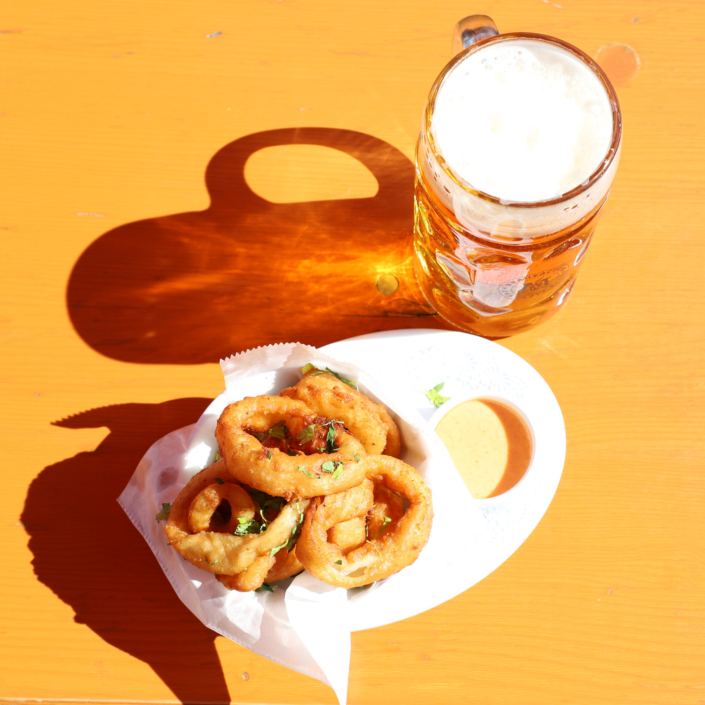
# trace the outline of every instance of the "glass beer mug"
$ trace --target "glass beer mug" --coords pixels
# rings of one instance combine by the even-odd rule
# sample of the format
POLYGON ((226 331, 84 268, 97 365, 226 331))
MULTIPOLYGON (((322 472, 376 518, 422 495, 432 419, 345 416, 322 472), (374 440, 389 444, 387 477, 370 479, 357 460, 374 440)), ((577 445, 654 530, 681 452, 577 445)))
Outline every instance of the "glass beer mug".
POLYGON ((529 330, 554 314, 565 303, 590 242, 616 171, 621 147, 622 124, 617 96, 606 75, 588 55, 563 41, 543 35, 522 33, 500 35, 490 17, 472 16, 457 24, 453 42, 455 55, 436 80, 427 101, 417 148, 414 234, 416 278, 430 303, 447 321, 464 330, 494 339, 529 330))

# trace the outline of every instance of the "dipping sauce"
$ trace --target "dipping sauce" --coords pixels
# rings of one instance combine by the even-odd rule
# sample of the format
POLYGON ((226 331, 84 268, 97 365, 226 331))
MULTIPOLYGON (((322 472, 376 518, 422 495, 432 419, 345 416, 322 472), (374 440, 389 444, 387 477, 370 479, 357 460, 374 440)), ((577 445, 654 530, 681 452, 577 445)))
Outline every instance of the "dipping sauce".
POLYGON ((511 408, 494 400, 478 399, 462 403, 450 410, 441 420, 435 429, 449 451, 455 465, 474 499, 482 499, 497 496, 514 487, 525 474, 531 461, 533 450, 531 433, 524 420, 511 408))

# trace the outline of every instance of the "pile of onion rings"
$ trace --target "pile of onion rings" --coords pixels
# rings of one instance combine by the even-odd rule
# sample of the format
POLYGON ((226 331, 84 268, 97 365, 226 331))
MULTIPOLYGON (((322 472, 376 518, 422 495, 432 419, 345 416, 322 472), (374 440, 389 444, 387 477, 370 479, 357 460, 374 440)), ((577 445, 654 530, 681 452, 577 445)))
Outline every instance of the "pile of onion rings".
POLYGON ((306 570, 328 584, 347 588, 358 587, 390 576, 414 562, 429 539, 433 515, 431 493, 416 470, 399 459, 401 440, 399 430, 385 407, 376 404, 334 372, 305 365, 301 382, 277 395, 250 396, 225 408, 218 421, 215 434, 222 458, 195 475, 181 491, 169 510, 165 530, 169 543, 188 562, 215 575, 226 588, 242 591, 273 589, 270 584, 306 570))

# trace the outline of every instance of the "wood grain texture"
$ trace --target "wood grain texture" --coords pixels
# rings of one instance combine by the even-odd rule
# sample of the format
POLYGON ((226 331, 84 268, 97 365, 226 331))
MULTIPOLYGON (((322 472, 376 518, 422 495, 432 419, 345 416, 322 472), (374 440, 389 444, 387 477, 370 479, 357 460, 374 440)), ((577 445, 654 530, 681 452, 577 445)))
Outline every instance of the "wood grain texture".
POLYGON ((640 72, 618 91, 626 125, 622 161, 612 192, 568 307, 543 327, 501 343, 529 361, 552 386, 566 417, 568 453, 563 481, 542 523, 513 557, 473 589, 434 610, 397 624, 353 635, 350 704, 429 701, 491 705, 704 704, 705 700, 705 474, 705 396, 704 193, 705 153, 700 89, 704 80, 705 5, 694 1, 489 0, 481 7, 458 2, 250 0, 193 4, 154 0, 101 3, 28 0, 5 7, 0 22, 0 143, 3 156, 0 226, 3 241, 0 367, 3 449, 0 701, 90 702, 335 703, 332 690, 210 633, 179 602, 144 544, 114 501, 144 450, 166 431, 193 421, 222 386, 217 355, 290 337, 318 344, 380 329, 441 326, 423 307, 408 276, 404 232, 411 233, 411 163, 423 104, 431 84, 449 57, 451 26, 470 11, 491 14, 502 31, 533 31, 562 37, 593 56, 607 44, 626 43, 640 56, 640 72), (374 233, 387 242, 386 256, 354 266, 337 297, 329 279, 287 271, 285 263, 303 250, 329 278, 340 255, 361 259, 374 233), (377 275, 396 271, 404 288, 394 306, 374 288, 377 275), (160 315, 148 320, 125 302, 147 286, 160 315), (244 235, 282 244, 252 259, 244 235), (131 249, 99 250, 115 234, 128 232, 131 249), (247 296, 234 286, 224 267, 247 279, 247 296), (267 298, 287 299, 287 285, 301 305, 277 306, 267 298), (309 149, 297 142, 306 128, 318 141, 309 149), (263 145, 272 150, 249 164, 246 158, 263 145), (322 300, 327 308, 323 324, 314 313, 322 300), (213 158, 233 143, 224 165, 213 158), (85 313, 101 290, 100 310, 85 313), (321 156, 333 146, 343 157, 321 156), (250 190, 277 203, 250 198, 250 190))

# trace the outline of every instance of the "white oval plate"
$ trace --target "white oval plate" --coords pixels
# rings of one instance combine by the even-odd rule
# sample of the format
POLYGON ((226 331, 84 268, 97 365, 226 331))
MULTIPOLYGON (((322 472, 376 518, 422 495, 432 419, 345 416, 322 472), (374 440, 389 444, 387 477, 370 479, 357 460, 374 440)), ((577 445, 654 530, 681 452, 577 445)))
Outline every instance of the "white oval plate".
MULTIPOLYGON (((443 381, 442 396, 453 398, 491 398, 505 402, 522 412, 533 432, 534 452, 530 470, 512 490, 492 500, 475 500, 486 521, 485 544, 473 567, 471 587, 504 563, 530 535, 544 515, 558 487, 565 459, 566 441, 564 421, 558 403, 546 382, 526 361, 500 345, 462 332, 427 330, 401 330, 371 334, 340 341, 321 348, 323 352, 343 362, 350 362, 365 370, 395 397, 417 410, 427 422, 440 411, 427 399, 426 391, 443 381)), ((190 444, 193 450, 189 459, 198 470, 211 461, 216 449, 213 436, 217 419, 227 404, 233 402, 224 391, 211 404, 202 416, 190 444)), ((378 627, 412 616, 418 612, 406 600, 396 609, 391 605, 384 611, 370 609, 370 600, 377 601, 378 594, 370 594, 364 600, 350 599, 352 631, 357 631, 378 627)), ((261 375, 248 380, 255 395, 261 387, 274 385, 273 372, 263 379, 261 375)), ((439 597, 438 604, 454 596, 457 592, 439 597)))
MULTIPOLYGON (((508 559, 531 534, 547 510, 559 484, 565 459, 566 445, 565 425, 559 405, 549 386, 533 367, 513 352, 488 340, 460 332, 428 330, 401 330, 356 337, 325 346, 322 351, 338 359, 358 365, 397 396, 405 399, 428 421, 437 411, 424 392, 443 382, 442 396, 452 398, 492 398, 505 401, 522 412, 531 426, 534 438, 534 453, 530 470, 515 488, 491 501, 476 500, 488 524, 487 545, 480 558, 483 564, 475 567, 476 582, 488 575, 508 559)), ((380 626, 389 622, 367 623, 363 603, 358 606, 352 603, 355 631, 380 626)))

